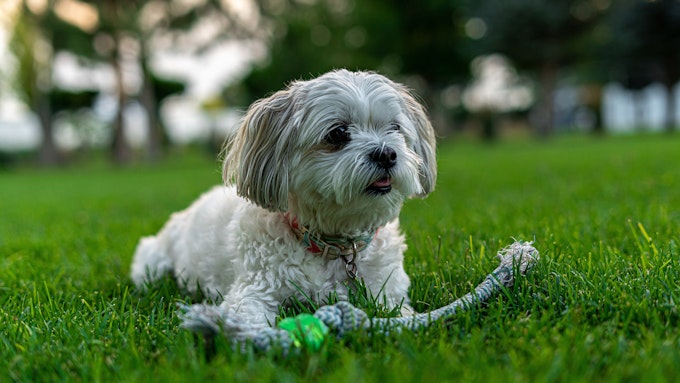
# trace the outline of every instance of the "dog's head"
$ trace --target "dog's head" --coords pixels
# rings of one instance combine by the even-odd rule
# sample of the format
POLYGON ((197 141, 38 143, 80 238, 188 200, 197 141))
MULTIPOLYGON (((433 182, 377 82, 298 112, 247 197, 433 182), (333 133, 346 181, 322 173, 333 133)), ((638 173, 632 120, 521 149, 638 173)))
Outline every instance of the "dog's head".
POLYGON ((397 217, 404 199, 414 196, 424 197, 433 190, 436 179, 435 134, 423 108, 403 86, 375 73, 337 70, 308 81, 292 82, 288 88, 256 102, 250 107, 239 129, 228 144, 223 173, 225 182, 234 182, 240 195, 260 206, 273 211, 289 212, 310 228, 325 233, 347 233, 374 229, 397 217))

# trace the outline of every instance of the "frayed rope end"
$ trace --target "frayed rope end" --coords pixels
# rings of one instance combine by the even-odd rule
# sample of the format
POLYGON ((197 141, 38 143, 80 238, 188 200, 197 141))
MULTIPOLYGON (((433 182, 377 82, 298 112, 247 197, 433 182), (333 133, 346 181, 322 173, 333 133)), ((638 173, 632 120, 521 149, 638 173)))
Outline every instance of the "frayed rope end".
POLYGON ((533 242, 516 241, 516 242, 502 249, 497 253, 501 263, 498 269, 504 269, 517 270, 523 275, 536 264, 539 258, 539 253, 537 249, 532 246, 533 242))

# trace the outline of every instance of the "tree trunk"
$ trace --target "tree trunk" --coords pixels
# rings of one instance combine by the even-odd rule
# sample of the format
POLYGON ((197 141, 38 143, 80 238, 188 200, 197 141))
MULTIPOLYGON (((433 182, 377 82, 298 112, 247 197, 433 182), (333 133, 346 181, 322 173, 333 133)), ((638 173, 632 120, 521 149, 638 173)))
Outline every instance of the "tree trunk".
POLYGON ((602 101, 603 93, 601 84, 593 83, 582 87, 581 97, 585 104, 593 114, 594 122, 593 120, 592 133, 598 135, 603 135, 605 132, 605 128, 603 124, 602 113, 602 101))
POLYGON ((639 132, 646 130, 646 106, 644 105, 645 99, 642 88, 638 90, 633 90, 632 93, 633 93, 632 98, 634 106, 634 129, 639 132))
POLYGON ((676 100, 674 88, 680 78, 680 60, 676 58, 678 57, 677 54, 670 53, 663 59, 664 71, 664 75, 663 82, 667 92, 666 99, 666 111, 664 124, 664 128, 667 133, 671 133, 674 132, 676 125, 676 100))
POLYGON ((119 42, 118 37, 114 37, 115 45, 111 58, 111 64, 113 68, 116 84, 117 100, 118 104, 113 124, 113 137, 111 145, 113 159, 116 164, 123 164, 129 162, 131 158, 131 150, 125 136, 124 125, 124 110, 127 100, 124 87, 124 83, 118 47, 119 42))
POLYGON ((54 137, 54 132, 52 120, 51 110, 48 97, 42 93, 37 96, 36 104, 33 109, 37 115, 42 135, 42 139, 39 151, 39 161, 41 165, 48 166, 53 166, 59 164, 60 158, 54 137))
POLYGON ((493 142, 497 140, 498 132, 496 121, 496 116, 494 112, 490 111, 484 111, 480 113, 480 118, 482 125, 482 137, 485 142, 493 142))
POLYGON ((675 119, 676 111, 676 101, 674 89, 674 84, 666 84, 666 93, 667 91, 666 100, 666 111, 665 115, 664 128, 667 133, 671 133, 674 132, 676 123, 675 119))
POLYGON ((605 127, 603 123, 602 108, 601 104, 596 106, 591 109, 593 113, 594 120, 592 130, 594 134, 599 135, 605 135, 605 127))
POLYGON ((140 101, 147 115, 148 127, 147 156, 150 161, 156 161, 160 159, 162 155, 165 141, 165 129, 160 118, 160 108, 154 90, 152 76, 147 64, 147 57, 144 42, 140 40, 141 51, 140 56, 140 63, 142 75, 142 88, 140 97, 140 101))
POLYGON ((558 67, 556 63, 551 61, 546 61, 540 69, 540 81, 542 97, 536 108, 535 121, 535 128, 537 135, 541 138, 545 138, 551 135, 554 131, 554 97, 557 81, 558 67))

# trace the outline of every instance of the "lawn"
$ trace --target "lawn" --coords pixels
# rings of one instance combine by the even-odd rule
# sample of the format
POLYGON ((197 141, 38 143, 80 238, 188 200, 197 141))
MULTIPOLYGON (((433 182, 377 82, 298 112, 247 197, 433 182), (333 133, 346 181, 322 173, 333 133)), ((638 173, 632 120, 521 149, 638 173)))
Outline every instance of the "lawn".
POLYGON ((487 303, 421 332, 372 337, 359 333, 327 343, 322 352, 283 358, 274 354, 232 352, 225 340, 217 340, 217 356, 207 361, 203 341, 179 326, 177 303, 191 301, 168 280, 148 295, 135 291, 127 276, 137 238, 156 232, 171 213, 186 206, 206 188, 219 181, 219 163, 194 154, 175 157, 158 166, 115 168, 99 163, 58 170, 17 169, 0 175, 0 382, 54 381, 185 382, 206 380, 244 382, 274 381, 375 382, 506 381, 529 382, 676 381, 680 378, 680 341, 676 301, 680 298, 680 135, 606 138, 564 137, 542 143, 530 141, 500 143, 493 145, 453 142, 440 143, 438 188, 428 199, 408 201, 400 218, 409 243, 405 266, 412 279, 411 296, 416 310, 425 311, 444 305, 468 292, 496 266, 495 252, 515 239, 533 240, 542 257, 531 273, 487 303))

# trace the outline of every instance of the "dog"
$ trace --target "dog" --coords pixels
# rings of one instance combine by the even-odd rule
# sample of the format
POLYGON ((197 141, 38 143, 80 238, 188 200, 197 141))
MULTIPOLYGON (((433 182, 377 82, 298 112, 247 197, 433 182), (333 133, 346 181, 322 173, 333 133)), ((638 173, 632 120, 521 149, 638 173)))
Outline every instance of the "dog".
POLYGON ((355 279, 361 281, 367 292, 388 309, 398 309, 402 315, 414 315, 407 293, 411 282, 402 265, 406 244, 399 228, 398 218, 403 202, 412 197, 425 197, 434 190, 437 175, 435 133, 423 107, 405 86, 374 72, 354 72, 342 69, 329 72, 311 80, 292 82, 284 89, 251 105, 233 136, 226 142, 222 185, 212 188, 185 210, 174 214, 156 236, 142 238, 136 249, 131 269, 131 279, 142 291, 167 274, 173 274, 180 287, 192 293, 201 291, 207 298, 254 327, 274 324, 281 305, 293 299, 322 303, 330 297, 347 301, 355 279))

